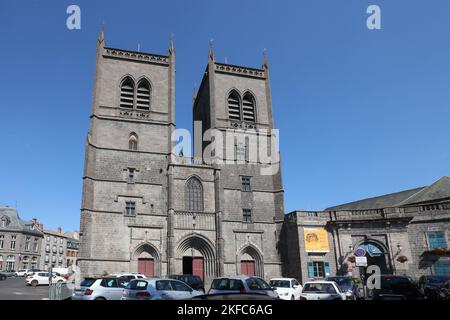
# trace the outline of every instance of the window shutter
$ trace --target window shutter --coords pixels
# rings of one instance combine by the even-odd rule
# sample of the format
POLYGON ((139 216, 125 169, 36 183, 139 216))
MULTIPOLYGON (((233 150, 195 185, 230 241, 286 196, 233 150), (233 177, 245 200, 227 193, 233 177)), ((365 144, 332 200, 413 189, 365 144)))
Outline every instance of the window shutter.
POLYGON ((329 263, 328 262, 324 262, 324 266, 325 274, 326 277, 331 275, 329 263))
POLYGON ((255 115, 254 100, 252 96, 248 93, 244 95, 243 102, 243 119, 244 121, 255 122, 255 115))
POLYGON ((123 82, 121 86, 120 101, 120 107, 132 109, 133 108, 134 100, 134 84, 132 80, 128 78, 123 81, 123 82))
POLYGON ((150 87, 149 83, 145 80, 143 80, 138 84, 137 95, 137 101, 136 105, 137 109, 145 110, 149 110, 150 108, 150 87))
POLYGON ((229 119, 232 120, 240 120, 241 118, 240 105, 240 101, 239 97, 236 92, 233 92, 229 95, 228 100, 228 107, 229 119))
POLYGON ((314 271, 314 267, 313 262, 308 262, 308 277, 311 278, 315 278, 314 271))

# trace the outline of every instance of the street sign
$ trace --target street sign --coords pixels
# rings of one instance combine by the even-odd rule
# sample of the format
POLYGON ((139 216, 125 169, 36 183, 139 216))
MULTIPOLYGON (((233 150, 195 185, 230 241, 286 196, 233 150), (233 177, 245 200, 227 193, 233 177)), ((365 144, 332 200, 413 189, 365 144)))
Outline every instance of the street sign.
POLYGON ((354 251, 354 255, 357 257, 361 257, 366 256, 366 250, 363 248, 360 247, 358 248, 354 251))
POLYGON ((355 258, 356 266, 361 267, 367 267, 367 257, 363 256, 356 256, 355 258))

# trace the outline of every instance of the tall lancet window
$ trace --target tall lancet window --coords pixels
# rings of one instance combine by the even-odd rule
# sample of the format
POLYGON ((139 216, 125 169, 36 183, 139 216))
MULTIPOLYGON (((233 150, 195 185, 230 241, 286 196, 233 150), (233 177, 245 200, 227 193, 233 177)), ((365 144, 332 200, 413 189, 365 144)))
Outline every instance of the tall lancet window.
POLYGON ((136 151, 138 150, 138 138, 137 134, 133 132, 133 133, 130 134, 129 139, 129 150, 136 151))
POLYGON ((132 79, 128 77, 122 81, 120 95, 120 107, 124 108, 133 109, 134 105, 134 83, 132 79))
POLYGON ((233 91, 229 94, 228 99, 228 111, 229 119, 232 120, 241 120, 240 95, 235 91, 233 91))
POLYGON ((193 177, 187 181, 186 186, 186 209, 189 211, 203 211, 203 190, 201 182, 197 179, 197 178, 193 177))
POLYGON ((149 82, 145 79, 142 79, 138 84, 137 88, 136 105, 137 109, 144 110, 149 110, 150 108, 150 93, 151 91, 149 82))
POLYGON ((243 99, 242 108, 243 120, 246 121, 251 122, 255 122, 255 101, 253 96, 248 92, 244 95, 243 99))

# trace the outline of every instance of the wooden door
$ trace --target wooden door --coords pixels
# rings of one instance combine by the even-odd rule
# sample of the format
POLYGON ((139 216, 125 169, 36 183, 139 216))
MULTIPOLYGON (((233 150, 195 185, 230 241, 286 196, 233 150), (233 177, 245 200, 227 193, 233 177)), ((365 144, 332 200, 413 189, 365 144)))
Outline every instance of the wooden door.
POLYGON ((150 258, 139 258, 138 261, 138 273, 144 274, 147 277, 154 277, 154 260, 150 258))
POLYGON ((197 257, 192 259, 192 274, 198 276, 203 280, 204 280, 204 259, 200 257, 197 257))
POLYGON ((255 262, 253 261, 241 261, 241 273, 242 275, 253 276, 255 275, 255 262))

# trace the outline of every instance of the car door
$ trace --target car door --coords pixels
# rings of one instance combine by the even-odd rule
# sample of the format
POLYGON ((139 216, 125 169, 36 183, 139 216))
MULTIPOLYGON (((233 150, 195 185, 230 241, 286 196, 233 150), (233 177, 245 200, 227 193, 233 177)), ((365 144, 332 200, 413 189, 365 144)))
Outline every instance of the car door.
POLYGON ((172 300, 176 299, 176 295, 172 289, 171 280, 157 280, 155 284, 155 288, 157 291, 159 295, 159 299, 166 300, 172 300))
POLYGON ((49 280, 50 274, 48 273, 37 273, 36 276, 37 274, 36 280, 38 280, 39 285, 49 285, 49 280))
POLYGON ((296 300, 298 300, 300 299, 300 295, 302 291, 302 287, 298 282, 298 281, 294 279, 294 280, 291 281, 292 285, 292 288, 294 292, 294 296, 296 300))
POLYGON ((101 286, 103 287, 103 293, 104 291, 103 297, 108 300, 120 300, 122 289, 123 288, 119 288, 117 283, 117 279, 113 278, 107 278, 102 280, 101 286))
POLYGON ((175 296, 175 299, 179 300, 184 299, 188 299, 192 297, 193 293, 193 289, 183 282, 175 280, 171 280, 172 291, 174 296, 175 296))

